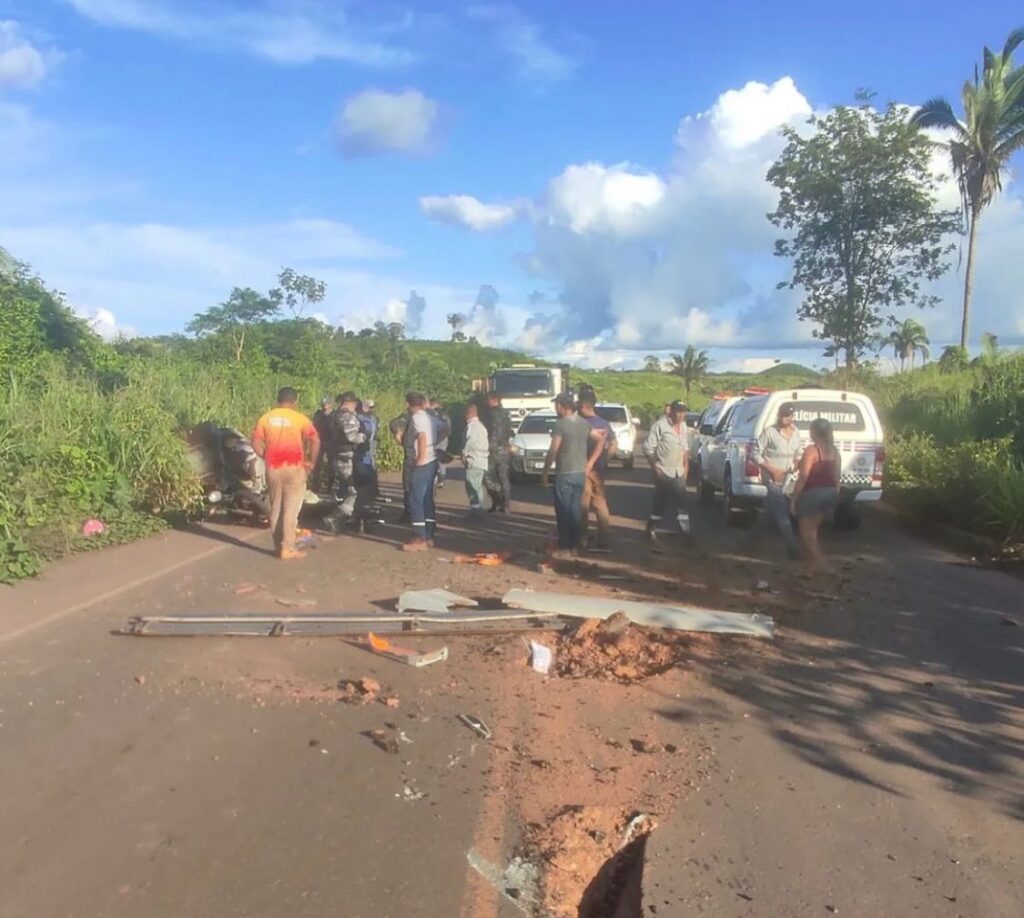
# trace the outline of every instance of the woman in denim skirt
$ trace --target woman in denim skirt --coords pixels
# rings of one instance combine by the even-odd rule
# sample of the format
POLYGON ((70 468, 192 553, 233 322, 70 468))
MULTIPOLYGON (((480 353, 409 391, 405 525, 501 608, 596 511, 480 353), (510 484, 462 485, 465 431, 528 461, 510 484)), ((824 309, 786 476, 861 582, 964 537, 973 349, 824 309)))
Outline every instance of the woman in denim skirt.
POLYGON ((833 426, 825 419, 819 418, 811 423, 809 432, 812 443, 804 452, 800 465, 799 474, 792 497, 793 514, 797 517, 801 540, 807 560, 816 568, 823 568, 827 565, 819 543, 819 530, 825 518, 833 515, 837 506, 841 465, 841 458, 834 444, 833 426))

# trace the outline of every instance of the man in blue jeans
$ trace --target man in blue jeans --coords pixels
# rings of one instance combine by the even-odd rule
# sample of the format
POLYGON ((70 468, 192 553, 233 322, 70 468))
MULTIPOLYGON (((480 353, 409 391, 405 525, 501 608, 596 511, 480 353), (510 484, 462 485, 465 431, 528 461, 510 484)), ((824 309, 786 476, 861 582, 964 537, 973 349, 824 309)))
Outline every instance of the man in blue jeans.
POLYGON ((590 424, 577 414, 573 397, 566 392, 555 398, 557 420, 552 431, 550 447, 546 458, 542 480, 545 488, 548 484, 551 466, 555 465, 554 503, 558 534, 558 548, 561 553, 576 553, 581 539, 583 511, 582 501, 586 478, 604 449, 596 449, 588 459, 588 445, 593 433, 590 424))
POLYGON ((410 415, 408 441, 412 443, 414 451, 414 461, 410 472, 409 491, 409 510, 414 533, 413 539, 402 546, 404 551, 422 551, 432 547, 436 525, 436 514, 434 502, 434 487, 438 465, 436 455, 436 426, 433 418, 426 410, 427 400, 421 393, 409 393, 406 398, 410 415))

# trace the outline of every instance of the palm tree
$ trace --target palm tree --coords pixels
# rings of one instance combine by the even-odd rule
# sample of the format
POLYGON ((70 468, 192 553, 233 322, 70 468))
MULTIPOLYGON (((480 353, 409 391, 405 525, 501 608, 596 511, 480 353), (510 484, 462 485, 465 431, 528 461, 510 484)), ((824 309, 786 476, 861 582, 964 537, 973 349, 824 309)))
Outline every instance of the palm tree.
POLYGON ((672 354, 672 363, 669 373, 683 377, 687 400, 689 400, 691 388, 694 382, 699 382, 708 372, 710 364, 710 359, 706 350, 698 350, 692 345, 688 345, 682 355, 672 354))
POLYGON ((906 319, 899 327, 892 331, 888 337, 883 340, 883 346, 892 346, 895 355, 900 361, 900 371, 904 372, 906 360, 909 358, 912 370, 916 353, 920 353, 925 361, 929 358, 929 340, 924 327, 914 319, 906 319))
POLYGON ((967 348, 977 226, 981 213, 1001 189, 1001 178, 1012 155, 1024 146, 1024 67, 1013 68, 1012 54, 1024 40, 1023 28, 1011 32, 1000 54, 985 47, 983 69, 980 79, 976 68, 973 82, 968 79, 962 90, 963 121, 957 118, 950 103, 945 98, 934 98, 924 103, 911 120, 920 127, 945 129, 953 135, 946 145, 950 153, 953 174, 958 184, 969 235, 964 288, 961 346, 967 348))

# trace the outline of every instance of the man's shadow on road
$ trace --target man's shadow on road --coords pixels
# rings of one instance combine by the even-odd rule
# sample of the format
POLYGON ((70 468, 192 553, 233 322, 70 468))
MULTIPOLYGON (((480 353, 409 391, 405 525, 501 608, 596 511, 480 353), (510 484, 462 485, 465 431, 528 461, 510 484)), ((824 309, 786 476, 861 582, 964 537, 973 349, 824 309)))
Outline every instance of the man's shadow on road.
MULTIPOLYGON (((265 556, 276 557, 273 549, 261 546, 250 541, 236 536, 226 531, 193 521, 177 521, 172 525, 175 530, 198 536, 213 541, 249 550, 265 556)), ((253 533, 266 534, 266 530, 254 530, 253 533)))

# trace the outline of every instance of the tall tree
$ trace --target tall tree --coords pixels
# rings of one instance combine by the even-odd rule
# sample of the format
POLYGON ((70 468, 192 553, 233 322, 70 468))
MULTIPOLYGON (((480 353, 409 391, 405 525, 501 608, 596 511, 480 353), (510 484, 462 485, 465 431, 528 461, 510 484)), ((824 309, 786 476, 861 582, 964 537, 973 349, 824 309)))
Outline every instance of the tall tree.
POLYGON ((231 341, 236 362, 241 362, 248 332, 254 324, 268 320, 277 315, 280 309, 280 298, 273 295, 265 296, 253 289, 235 287, 225 302, 211 308, 203 313, 196 314, 186 327, 188 332, 197 336, 211 335, 223 335, 231 341))
POLYGON ((1013 154, 1024 147, 1024 67, 1013 69, 1013 54, 1024 40, 1024 27, 1011 32, 1000 54, 985 47, 982 74, 975 69, 974 79, 966 81, 961 92, 963 119, 957 117, 950 103, 945 98, 934 98, 924 103, 913 116, 913 123, 924 128, 937 128, 947 131, 952 137, 944 144, 949 150, 953 174, 959 187, 968 236, 960 345, 968 347, 970 314, 978 222, 983 211, 1002 188, 1002 177, 1013 154))
POLYGON ((840 106, 826 116, 809 118, 810 132, 783 128, 787 146, 768 172, 768 180, 780 190, 779 204, 768 220, 788 234, 775 242, 775 255, 793 259, 793 274, 778 286, 803 289, 804 299, 798 310, 799 319, 815 322, 814 337, 830 341, 824 356, 844 354, 847 367, 853 368, 896 308, 934 306, 937 298, 922 293, 921 283, 939 278, 949 267, 947 257, 954 246, 945 237, 959 228, 958 214, 936 210, 937 181, 929 169, 931 144, 897 106, 891 105, 882 113, 872 108, 870 96, 861 95, 857 106, 840 106))
POLYGON ((688 401, 692 385, 707 375, 710 365, 710 359, 706 350, 697 350, 692 344, 687 346, 683 354, 673 354, 670 373, 682 377, 688 401))
POLYGON ((452 329, 452 333, 451 340, 457 342, 464 342, 466 338, 465 334, 462 330, 467 321, 467 316, 462 313, 454 312, 447 315, 446 320, 452 329))
POLYGON ((905 370, 906 360, 910 360, 912 370, 916 353, 920 353, 925 361, 929 356, 929 341, 924 326, 915 320, 908 318, 888 335, 883 341, 884 346, 892 347, 895 355, 900 361, 900 372, 905 370))
POLYGON ((653 355, 647 355, 644 359, 643 369, 648 372, 661 372, 662 370, 661 362, 657 356, 653 355))
POLYGON ((270 292, 270 297, 278 300, 286 306, 295 318, 301 317, 304 310, 310 305, 314 305, 323 301, 326 295, 326 283, 311 276, 299 274, 292 269, 285 267, 278 276, 278 288, 270 292))

